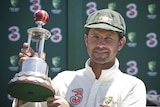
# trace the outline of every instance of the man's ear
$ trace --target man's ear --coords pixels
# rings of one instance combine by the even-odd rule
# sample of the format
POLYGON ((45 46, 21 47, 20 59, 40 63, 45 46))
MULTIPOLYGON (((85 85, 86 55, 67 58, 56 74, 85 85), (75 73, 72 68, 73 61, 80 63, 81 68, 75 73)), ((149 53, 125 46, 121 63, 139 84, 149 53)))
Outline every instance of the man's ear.
POLYGON ((87 34, 84 34, 84 40, 87 47, 88 42, 88 38, 87 34))
POLYGON ((121 40, 119 42, 119 46, 118 50, 120 51, 122 49, 126 42, 126 37, 124 35, 122 39, 121 37, 121 40))

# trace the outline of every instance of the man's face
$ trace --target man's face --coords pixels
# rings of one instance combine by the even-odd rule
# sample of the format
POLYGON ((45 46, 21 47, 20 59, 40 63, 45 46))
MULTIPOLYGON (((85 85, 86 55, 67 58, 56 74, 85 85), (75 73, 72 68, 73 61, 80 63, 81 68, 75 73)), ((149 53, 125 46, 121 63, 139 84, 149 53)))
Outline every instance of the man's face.
POLYGON ((113 31, 106 30, 100 29, 90 29, 87 36, 86 34, 85 37, 85 41, 88 53, 91 59, 91 61, 95 61, 93 62, 100 64, 104 64, 112 62, 112 64, 115 60, 115 56, 116 57, 118 51, 122 48, 125 43, 125 42, 122 37, 122 40, 119 40, 119 36, 117 32, 113 31))

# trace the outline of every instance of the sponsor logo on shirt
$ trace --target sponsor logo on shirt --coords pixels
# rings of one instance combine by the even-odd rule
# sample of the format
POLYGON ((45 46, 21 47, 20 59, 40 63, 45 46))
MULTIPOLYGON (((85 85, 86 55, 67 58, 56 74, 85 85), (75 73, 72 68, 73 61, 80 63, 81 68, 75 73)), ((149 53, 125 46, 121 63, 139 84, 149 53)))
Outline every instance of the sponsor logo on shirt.
POLYGON ((76 88, 78 89, 73 89, 72 91, 74 94, 74 96, 71 96, 70 99, 71 104, 76 105, 77 105, 82 101, 83 97, 83 89, 81 88, 76 88))

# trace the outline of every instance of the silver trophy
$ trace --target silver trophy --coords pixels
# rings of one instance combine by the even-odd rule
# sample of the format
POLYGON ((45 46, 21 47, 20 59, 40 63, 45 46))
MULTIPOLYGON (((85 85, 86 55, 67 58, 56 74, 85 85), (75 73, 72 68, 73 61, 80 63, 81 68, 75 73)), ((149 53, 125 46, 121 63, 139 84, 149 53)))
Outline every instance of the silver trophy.
POLYGON ((34 27, 30 28, 27 30, 28 34, 28 43, 29 45, 28 50, 30 47, 30 45, 32 41, 35 41, 36 43, 36 51, 34 56, 33 57, 29 57, 27 60, 23 61, 21 68, 21 71, 15 75, 13 79, 12 78, 8 84, 7 90, 9 94, 13 97, 23 100, 33 102, 44 101, 48 98, 46 97, 54 96, 54 89, 53 89, 51 84, 51 80, 48 76, 48 66, 46 62, 42 59, 44 47, 45 40, 47 40, 51 35, 51 33, 47 30, 41 27, 44 25, 48 22, 49 17, 47 12, 43 10, 39 10, 34 13, 34 20, 37 25, 37 27, 34 27))

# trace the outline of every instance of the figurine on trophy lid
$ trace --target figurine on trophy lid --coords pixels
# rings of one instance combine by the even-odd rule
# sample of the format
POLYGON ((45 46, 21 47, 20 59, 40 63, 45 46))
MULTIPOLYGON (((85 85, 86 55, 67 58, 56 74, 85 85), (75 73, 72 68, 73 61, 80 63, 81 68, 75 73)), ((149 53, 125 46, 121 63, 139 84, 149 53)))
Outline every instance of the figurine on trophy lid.
POLYGON ((9 81, 7 89, 8 93, 13 97, 23 100, 32 102, 43 101, 44 101, 48 98, 46 97, 54 96, 54 92, 55 92, 51 84, 51 80, 48 76, 48 66, 46 62, 42 59, 43 52, 45 40, 47 40, 51 35, 51 33, 47 30, 41 27, 44 25, 48 22, 49 16, 47 12, 43 10, 39 10, 34 13, 34 20, 37 25, 37 27, 34 27, 30 28, 27 30, 28 34, 28 41, 29 47, 27 48, 30 48, 31 41, 34 40, 36 41, 36 48, 37 54, 32 57, 30 57, 24 61, 23 62, 21 67, 21 71, 18 73, 9 81))

